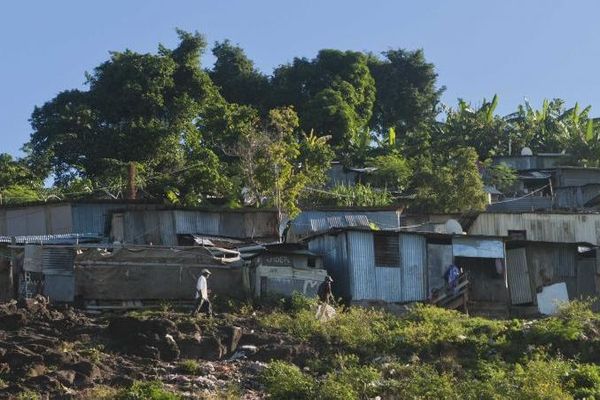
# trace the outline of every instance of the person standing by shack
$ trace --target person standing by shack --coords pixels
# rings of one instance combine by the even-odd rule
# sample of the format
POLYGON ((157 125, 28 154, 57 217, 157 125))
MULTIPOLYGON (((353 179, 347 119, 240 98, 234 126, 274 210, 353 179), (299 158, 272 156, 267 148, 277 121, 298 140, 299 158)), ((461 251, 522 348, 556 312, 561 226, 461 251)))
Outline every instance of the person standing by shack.
POLYGON ((193 317, 199 313, 199 312, 203 312, 207 317, 212 317, 212 306, 208 297, 208 290, 207 279, 210 277, 211 273, 208 269, 203 269, 200 276, 197 281, 196 288, 196 292, 195 296, 196 300, 195 306, 192 312, 193 317))
POLYGON ((331 276, 327 275, 324 280, 320 285, 317 292, 319 298, 322 303, 329 304, 334 302, 334 298, 332 292, 332 284, 333 280, 331 276))

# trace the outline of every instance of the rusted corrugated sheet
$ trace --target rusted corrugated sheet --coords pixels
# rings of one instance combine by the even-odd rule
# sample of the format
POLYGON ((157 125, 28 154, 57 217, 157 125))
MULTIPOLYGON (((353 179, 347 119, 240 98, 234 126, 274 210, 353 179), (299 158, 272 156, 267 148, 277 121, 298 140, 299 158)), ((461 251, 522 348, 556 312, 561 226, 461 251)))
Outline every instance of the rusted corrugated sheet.
POLYGON ((507 267, 508 283, 511 296, 511 300, 512 304, 524 304, 533 302, 533 298, 529 273, 527 264, 526 249, 524 248, 518 248, 507 250, 507 267))
POLYGON ((370 211, 366 210, 326 210, 328 211, 315 210, 303 211, 292 221, 289 236, 294 240, 308 236, 311 234, 328 230, 333 227, 362 226, 369 226, 370 222, 382 229, 397 229, 400 225, 400 214, 393 210, 370 211))
POLYGON ((374 258, 373 236, 371 232, 346 231, 348 247, 348 264, 350 285, 352 300, 372 300, 377 299, 377 288, 376 284, 377 280, 375 275, 374 258))
POLYGON ((482 213, 477 218, 469 230, 469 234, 499 236, 507 236, 509 230, 525 230, 527 240, 534 241, 565 243, 583 242, 600 245, 600 214, 586 214, 530 213, 482 213))
POLYGON ((426 239, 422 236, 418 235, 400 234, 400 254, 402 262, 401 271, 402 269, 402 278, 401 295, 402 301, 418 301, 427 299, 427 280, 426 257, 426 239))

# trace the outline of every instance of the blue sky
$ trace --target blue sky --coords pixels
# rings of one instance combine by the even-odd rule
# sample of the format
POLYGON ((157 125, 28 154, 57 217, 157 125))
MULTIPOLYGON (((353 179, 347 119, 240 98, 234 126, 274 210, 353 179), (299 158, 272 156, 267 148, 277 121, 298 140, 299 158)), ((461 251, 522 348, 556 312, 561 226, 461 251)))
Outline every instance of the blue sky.
MULTIPOLYGON (((31 132, 28 119, 35 105, 41 105, 62 90, 83 87, 84 73, 108 58, 108 51, 128 48, 141 52, 155 52, 159 42, 169 46, 177 45, 175 27, 204 33, 210 43, 228 38, 242 46, 260 69, 268 73, 276 66, 288 62, 295 56, 312 57, 321 48, 351 49, 378 52, 391 48, 423 48, 428 59, 436 65, 440 84, 447 86, 443 101, 452 106, 459 97, 476 103, 497 93, 500 98, 499 114, 509 113, 526 98, 538 107, 543 98, 562 97, 570 104, 592 105, 592 114, 600 117, 600 2, 592 0, 451 0, 374 0, 370 2, 355 0, 211 0, 120 0, 86 1, 64 0, 42 1, 14 0, 0 4, 0 151, 16 154, 31 132)), ((209 53, 203 59, 204 66, 212 65, 213 60, 209 53)))

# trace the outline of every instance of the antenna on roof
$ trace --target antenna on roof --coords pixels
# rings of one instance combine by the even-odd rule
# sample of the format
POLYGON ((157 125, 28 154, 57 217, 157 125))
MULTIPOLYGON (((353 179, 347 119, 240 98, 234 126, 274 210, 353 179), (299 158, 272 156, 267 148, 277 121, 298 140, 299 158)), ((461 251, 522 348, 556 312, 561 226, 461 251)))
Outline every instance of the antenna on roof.
POLYGON ((450 219, 446 221, 445 225, 445 229, 447 234, 463 234, 463 230, 462 227, 458 221, 454 219, 450 219))
POLYGON ((528 147, 524 147, 521 151, 521 155, 524 156, 532 156, 533 154, 532 150, 528 147))

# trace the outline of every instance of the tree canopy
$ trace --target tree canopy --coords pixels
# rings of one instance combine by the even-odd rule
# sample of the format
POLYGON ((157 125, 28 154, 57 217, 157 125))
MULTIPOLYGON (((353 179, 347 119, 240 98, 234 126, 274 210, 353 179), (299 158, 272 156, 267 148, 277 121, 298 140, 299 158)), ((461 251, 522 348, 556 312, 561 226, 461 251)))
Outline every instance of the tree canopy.
MULTIPOLYGON (((411 206, 425 211, 458 212, 484 208, 485 198, 480 169, 493 156, 515 154, 527 145, 536 152, 567 152, 573 165, 600 166, 600 126, 587 109, 576 104, 569 109, 561 99, 546 100, 538 110, 526 102, 506 117, 497 114, 498 95, 475 106, 461 99, 454 107, 439 103, 444 87, 439 84, 435 66, 427 60, 423 50, 390 49, 380 54, 326 49, 319 51, 313 58, 299 57, 274 69, 270 75, 258 69, 241 47, 226 40, 213 44, 214 65, 202 68, 200 59, 208 44, 202 35, 178 30, 179 42, 173 50, 159 44, 157 53, 141 54, 131 50, 110 53, 110 57, 87 74, 86 89, 67 89, 33 110, 31 118, 32 133, 21 160, 0 154, 0 191, 4 201, 35 200, 55 196, 125 196, 128 167, 133 163, 137 170, 136 184, 141 197, 184 205, 217 204, 277 207, 293 215, 304 205, 385 205, 412 199, 411 206), (324 189, 331 160, 339 160, 347 166, 370 166, 375 170, 361 186, 324 189), (48 175, 53 177, 54 188, 43 188, 48 175)), ((488 179, 508 190, 514 182, 514 172, 491 168, 488 179)))

